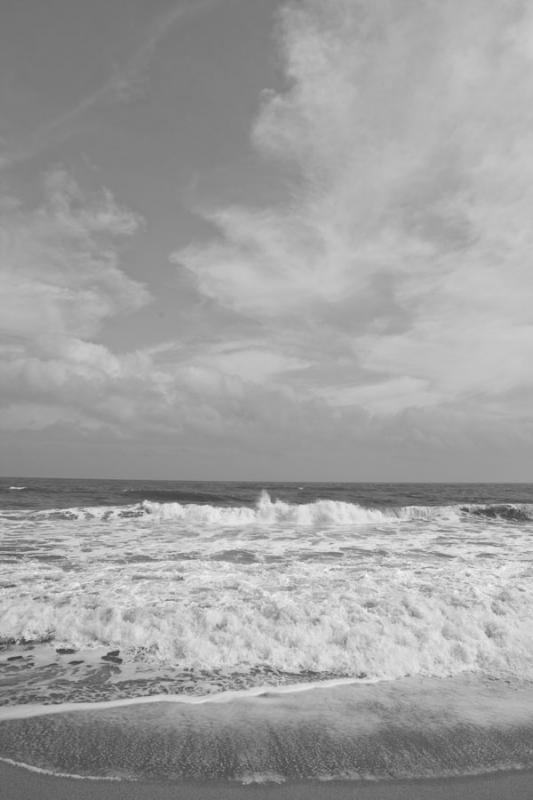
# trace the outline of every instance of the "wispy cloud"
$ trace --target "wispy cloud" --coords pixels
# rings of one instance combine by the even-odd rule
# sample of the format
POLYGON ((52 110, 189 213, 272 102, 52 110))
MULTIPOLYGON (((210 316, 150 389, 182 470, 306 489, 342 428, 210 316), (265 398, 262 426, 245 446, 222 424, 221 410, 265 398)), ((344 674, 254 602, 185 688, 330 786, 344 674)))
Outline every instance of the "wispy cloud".
POLYGON ((91 109, 110 106, 116 103, 127 103, 136 99, 146 91, 146 76, 155 52, 160 43, 180 24, 192 16, 206 11, 218 4, 221 0, 183 0, 166 12, 156 17, 139 47, 125 63, 117 65, 107 81, 80 100, 77 104, 58 116, 38 127, 22 145, 11 149, 4 143, 4 152, 0 154, 0 169, 14 166, 31 158, 54 143, 62 142, 70 136, 74 125, 91 109))

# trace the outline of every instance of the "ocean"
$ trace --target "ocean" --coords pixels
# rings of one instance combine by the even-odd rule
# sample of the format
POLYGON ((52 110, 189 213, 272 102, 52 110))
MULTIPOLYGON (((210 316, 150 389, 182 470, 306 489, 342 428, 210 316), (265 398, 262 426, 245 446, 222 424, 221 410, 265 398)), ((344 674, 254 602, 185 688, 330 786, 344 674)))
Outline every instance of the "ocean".
POLYGON ((222 777, 241 780, 284 780, 287 776, 332 778, 456 774, 533 765, 533 742, 523 710, 533 708, 533 485, 517 484, 312 484, 1 478, 0 493, 0 756, 15 762, 84 776, 222 777), (158 768, 119 743, 85 763, 78 737, 94 736, 95 726, 114 723, 113 742, 121 742, 118 730, 167 732, 177 712, 172 749, 162 747, 158 768), (399 726, 404 733, 426 730, 424 760, 379 761, 376 737, 399 726), (441 721, 454 736, 469 729, 462 760, 456 748, 438 763, 428 758, 428 725, 442 745, 441 721), (282 758, 282 741, 306 740, 303 731, 315 731, 293 757, 282 758), (198 756, 183 758, 184 733, 197 744, 198 756), (247 752, 253 739, 253 755, 236 759, 225 752, 247 752), (76 708, 76 755, 70 745, 76 708), (484 757, 480 740, 491 744, 484 757), (521 730, 516 742, 509 730, 521 730))

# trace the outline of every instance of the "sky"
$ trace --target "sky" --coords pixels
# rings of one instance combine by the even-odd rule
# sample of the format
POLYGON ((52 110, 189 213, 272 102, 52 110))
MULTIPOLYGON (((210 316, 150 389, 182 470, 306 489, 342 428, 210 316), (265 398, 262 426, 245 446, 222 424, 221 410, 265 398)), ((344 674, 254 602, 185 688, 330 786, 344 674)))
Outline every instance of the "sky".
POLYGON ((533 4, 520 0, 155 0, 27 0, 3 4, 0 28, 0 473, 5 475, 185 479, 360 481, 532 481, 533 469, 533 4))

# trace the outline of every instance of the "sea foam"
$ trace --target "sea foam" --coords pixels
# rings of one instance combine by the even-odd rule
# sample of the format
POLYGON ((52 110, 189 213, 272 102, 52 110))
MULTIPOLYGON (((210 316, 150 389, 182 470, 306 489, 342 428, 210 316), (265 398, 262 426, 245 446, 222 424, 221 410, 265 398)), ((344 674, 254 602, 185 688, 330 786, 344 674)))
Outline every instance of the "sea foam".
POLYGON ((130 571, 108 571, 107 582, 101 581, 97 591, 86 592, 79 582, 47 596, 19 594, 3 604, 0 626, 7 641, 48 641, 77 648, 105 647, 120 648, 122 657, 137 663, 202 670, 215 687, 223 674, 244 673, 262 664, 279 673, 305 674, 312 673, 394 678, 409 674, 446 675, 475 670, 500 674, 509 672, 533 679, 533 634, 530 618, 533 596, 530 584, 516 571, 513 588, 506 582, 510 572, 491 577, 464 569, 452 576, 446 570, 418 576, 413 568, 387 575, 384 585, 377 570, 372 576, 338 569, 325 570, 314 564, 300 564, 280 572, 256 567, 243 571, 216 562, 177 582, 171 576, 133 581, 130 571))

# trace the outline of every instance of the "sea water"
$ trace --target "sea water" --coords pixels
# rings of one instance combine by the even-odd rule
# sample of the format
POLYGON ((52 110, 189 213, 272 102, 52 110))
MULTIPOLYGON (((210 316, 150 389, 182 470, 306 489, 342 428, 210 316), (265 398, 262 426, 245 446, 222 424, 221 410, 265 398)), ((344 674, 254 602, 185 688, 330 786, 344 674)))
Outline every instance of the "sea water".
MULTIPOLYGON (((32 742, 61 741, 58 730, 75 718, 93 730, 95 713, 72 704, 102 702, 121 728, 140 730, 137 706, 122 707, 119 702, 164 695, 181 703, 176 728, 193 740, 194 719, 200 730, 205 698, 231 699, 233 711, 209 711, 209 732, 219 725, 229 743, 228 722, 248 718, 251 730, 284 730, 283 709, 290 708, 302 722, 300 742, 313 707, 313 747, 296 761, 317 765, 329 746, 316 731, 342 726, 340 753, 351 752, 337 763, 327 755, 328 776, 373 772, 356 759, 356 741, 368 741, 369 708, 382 708, 374 735, 383 735, 381 723, 394 712, 396 730, 421 731, 420 721, 442 718, 439 696, 473 697, 477 709, 487 709, 487 692, 499 697, 500 708, 517 708, 503 690, 521 693, 520 708, 533 708, 530 686, 533 676, 533 487, 526 485, 350 484, 279 484, 1 479, 0 483, 0 702, 5 722, 0 722, 0 754, 32 762, 32 742), (310 691, 315 701, 296 699, 295 688, 332 686, 317 717, 318 688, 310 691), (343 681, 359 685, 359 695, 343 695, 343 681), (36 715, 55 735, 36 734, 36 715), (42 713, 43 705, 67 712, 62 718, 42 713), (31 725, 23 720, 23 707, 30 710, 31 725), (271 706, 256 700, 267 691, 271 706), (21 749, 9 749, 17 736, 21 749)), ((526 764, 533 745, 521 718, 521 734, 508 752, 493 757, 496 767, 526 764)), ((273 755, 264 754, 245 774, 285 774, 273 755)), ((83 774, 111 774, 113 767, 94 764, 79 768, 83 774)), ((176 745, 160 774, 181 774, 175 765, 176 745)), ((67 769, 62 760, 41 754, 39 765, 67 769)), ((480 729, 499 727, 490 713, 480 729)), ((153 717, 159 725, 166 712, 153 717)))

